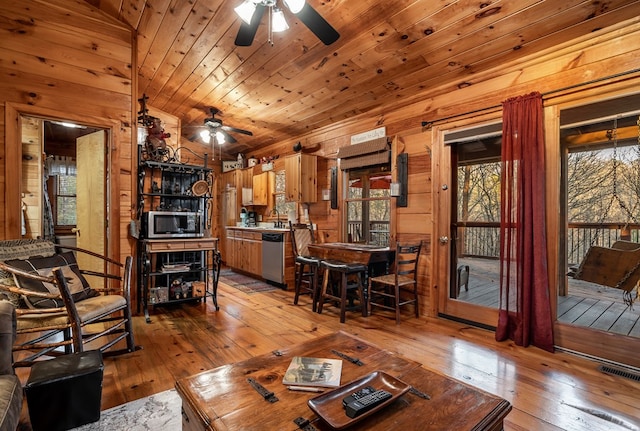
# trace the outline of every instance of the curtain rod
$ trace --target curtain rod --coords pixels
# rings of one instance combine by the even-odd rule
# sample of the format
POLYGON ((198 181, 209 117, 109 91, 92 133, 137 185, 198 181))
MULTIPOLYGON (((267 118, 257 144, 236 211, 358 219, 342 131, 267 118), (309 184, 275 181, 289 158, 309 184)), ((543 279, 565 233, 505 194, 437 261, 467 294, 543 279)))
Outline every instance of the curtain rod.
MULTIPOLYGON (((568 86, 542 93, 543 99, 547 96, 573 89, 616 78, 622 77, 640 72, 640 68, 636 68, 628 71, 604 77, 581 83, 568 86)), ((466 112, 465 113, 457 114, 431 121, 422 121, 420 126, 430 128, 435 124, 443 122, 453 119, 466 116, 477 113, 488 111, 499 108, 503 105, 499 104, 488 107, 466 112)))

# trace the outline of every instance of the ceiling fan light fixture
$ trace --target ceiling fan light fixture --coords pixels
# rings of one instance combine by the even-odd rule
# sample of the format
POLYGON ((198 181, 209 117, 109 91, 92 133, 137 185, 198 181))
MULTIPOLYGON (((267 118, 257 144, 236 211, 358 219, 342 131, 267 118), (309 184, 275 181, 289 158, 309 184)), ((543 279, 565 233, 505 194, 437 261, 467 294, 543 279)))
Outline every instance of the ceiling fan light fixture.
POLYGON ((278 8, 273 8, 272 17, 272 26, 271 30, 274 32, 281 32, 287 30, 289 27, 287 23, 282 10, 278 8))
POLYGON ((247 24, 251 24, 251 21, 256 9, 256 3, 250 0, 245 0, 245 1, 234 9, 234 10, 243 21, 247 24))
POLYGON ((208 130, 203 130, 200 132, 200 136, 203 141, 208 144, 210 142, 211 138, 210 134, 208 130))
POLYGON ((305 0, 283 0, 284 3, 294 15, 300 12, 304 6, 306 2, 305 0))
POLYGON ((225 143, 226 142, 225 135, 219 131, 216 131, 216 139, 219 145, 221 145, 225 143))

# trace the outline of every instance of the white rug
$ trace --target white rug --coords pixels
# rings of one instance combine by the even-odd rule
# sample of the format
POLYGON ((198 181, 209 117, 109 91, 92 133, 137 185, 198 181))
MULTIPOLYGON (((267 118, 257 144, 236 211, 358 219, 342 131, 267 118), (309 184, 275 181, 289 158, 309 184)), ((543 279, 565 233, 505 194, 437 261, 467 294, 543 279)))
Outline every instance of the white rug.
POLYGON ((174 431, 182 429, 181 412, 181 400, 175 389, 169 390, 123 404, 101 412, 101 416, 99 421, 76 428, 71 431, 151 431, 174 431))

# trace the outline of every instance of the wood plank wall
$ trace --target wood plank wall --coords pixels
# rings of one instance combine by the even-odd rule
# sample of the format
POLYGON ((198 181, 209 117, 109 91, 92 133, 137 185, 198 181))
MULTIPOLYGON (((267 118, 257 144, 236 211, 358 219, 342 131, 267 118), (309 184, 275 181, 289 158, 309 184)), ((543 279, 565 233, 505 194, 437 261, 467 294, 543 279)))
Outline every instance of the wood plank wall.
POLYGON ((132 152, 135 133, 134 104, 136 75, 132 73, 134 46, 134 34, 128 26, 106 16, 82 0, 11 0, 0 2, 0 77, 0 201, 4 209, 0 214, 0 238, 19 238, 19 179, 20 160, 16 160, 16 145, 20 145, 16 117, 23 113, 48 118, 71 120, 111 130, 111 167, 113 174, 110 212, 112 256, 121 259, 132 252, 133 241, 128 237, 128 225, 132 215, 132 152), (12 123, 6 125, 7 115, 12 123))

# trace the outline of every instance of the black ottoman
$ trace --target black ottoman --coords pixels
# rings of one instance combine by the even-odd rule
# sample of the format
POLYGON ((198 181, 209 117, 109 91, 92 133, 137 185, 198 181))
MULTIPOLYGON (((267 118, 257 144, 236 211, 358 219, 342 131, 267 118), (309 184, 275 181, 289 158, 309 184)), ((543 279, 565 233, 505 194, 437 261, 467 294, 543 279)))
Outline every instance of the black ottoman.
POLYGON ((45 430, 50 431, 61 431, 66 430, 99 420, 104 366, 101 352, 97 350, 83 352, 61 356, 53 359, 35 363, 32 367, 27 383, 24 387, 33 431, 45 430))

